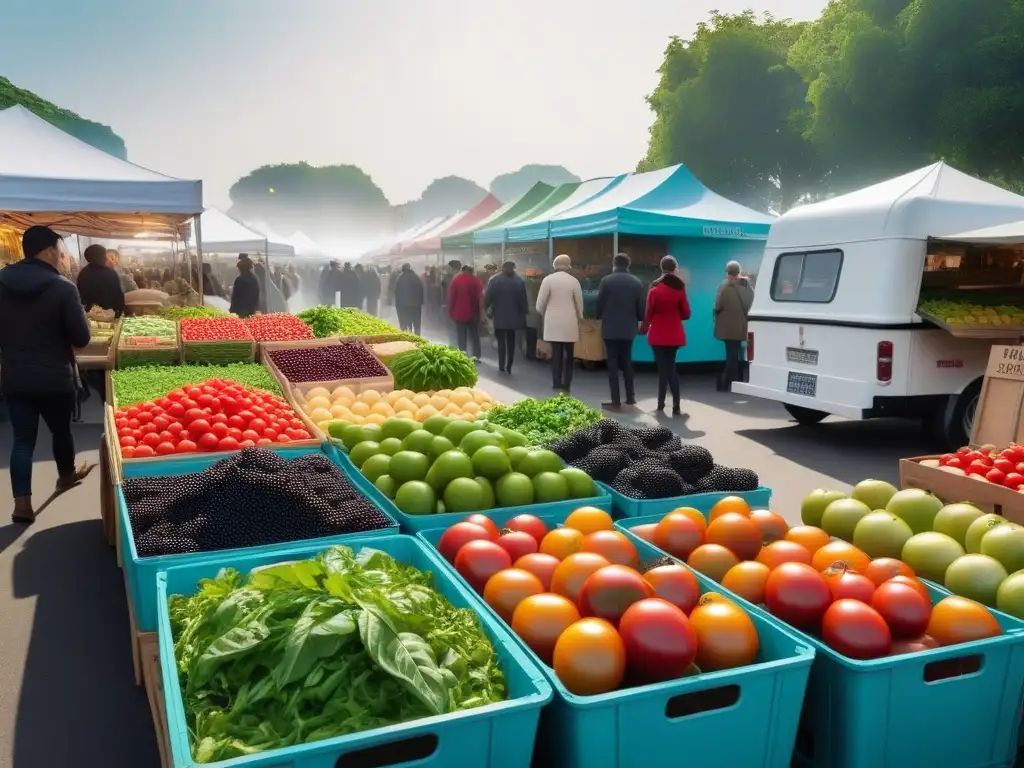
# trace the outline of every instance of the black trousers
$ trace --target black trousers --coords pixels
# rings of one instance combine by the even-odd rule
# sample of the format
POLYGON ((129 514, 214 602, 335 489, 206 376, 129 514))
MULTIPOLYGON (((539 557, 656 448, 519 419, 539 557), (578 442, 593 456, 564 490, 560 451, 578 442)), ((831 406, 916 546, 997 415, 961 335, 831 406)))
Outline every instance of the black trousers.
POLYGON ((499 367, 500 370, 510 370, 514 361, 516 330, 495 329, 495 335, 497 343, 499 367))
POLYGON ((626 401, 635 401, 634 372, 632 357, 633 340, 604 339, 605 348, 611 398, 611 403, 620 404, 619 370, 621 370, 625 386, 626 401))
POLYGON ((551 342, 552 350, 552 375, 554 387, 570 390, 574 367, 574 342, 551 342))
POLYGON ((465 353, 477 358, 481 358, 481 348, 479 328, 479 322, 456 322, 456 331, 458 348, 465 353))
POLYGON ((413 307, 407 306, 396 306, 400 330, 411 332, 419 336, 421 327, 422 307, 420 306, 413 307))
POLYGON ((75 471, 75 449, 71 430, 72 418, 76 403, 76 393, 57 394, 35 393, 21 393, 5 395, 14 437, 9 466, 13 497, 32 496, 32 482, 33 456, 37 438, 40 417, 52 434, 52 453, 60 476, 68 476, 75 471))
POLYGON ((742 350, 742 342, 738 340, 725 340, 725 364, 720 379, 720 387, 723 389, 729 389, 732 383, 740 379, 740 374, 742 350))
POLYGON ((676 365, 676 354, 679 348, 675 346, 652 346, 658 374, 658 408, 664 408, 667 390, 671 391, 674 407, 678 407, 680 402, 680 385, 678 371, 676 365))

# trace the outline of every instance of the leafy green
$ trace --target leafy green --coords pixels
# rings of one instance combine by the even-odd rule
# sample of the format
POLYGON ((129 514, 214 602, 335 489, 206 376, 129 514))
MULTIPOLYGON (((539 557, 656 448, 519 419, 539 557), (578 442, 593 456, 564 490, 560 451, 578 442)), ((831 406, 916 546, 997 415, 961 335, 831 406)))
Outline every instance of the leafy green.
POLYGON ((300 312, 297 316, 310 327, 317 339, 333 336, 370 336, 400 333, 399 329, 390 323, 370 314, 354 308, 343 308, 320 305, 300 312))
POLYGON ((194 318, 225 317, 229 314, 221 309, 211 306, 179 306, 173 305, 159 309, 159 315, 165 318, 175 320, 194 318))
POLYGON ((112 371, 111 375, 114 385, 115 406, 123 407, 165 396, 170 391, 189 384, 196 384, 216 378, 225 379, 282 396, 280 384, 263 365, 250 363, 237 363, 217 366, 203 365, 142 366, 112 371))
POLYGON ((170 597, 169 610, 179 677, 195 762, 207 763, 490 704, 507 698, 506 684, 494 651, 472 610, 456 608, 431 587, 431 575, 399 562, 384 552, 365 547, 357 554, 341 546, 323 551, 313 559, 268 566, 244 576, 233 569, 222 570, 215 578, 202 580, 195 595, 170 597))
POLYGON ((473 361, 463 352, 441 344, 424 344, 417 348, 395 356, 387 363, 393 374, 396 389, 407 389, 415 392, 432 391, 473 386, 477 381, 477 372, 473 361))
POLYGON ((496 405, 485 415, 487 421, 519 432, 525 436, 530 445, 549 446, 558 439, 601 420, 603 416, 601 412, 576 399, 566 395, 542 399, 523 399, 511 406, 496 405))

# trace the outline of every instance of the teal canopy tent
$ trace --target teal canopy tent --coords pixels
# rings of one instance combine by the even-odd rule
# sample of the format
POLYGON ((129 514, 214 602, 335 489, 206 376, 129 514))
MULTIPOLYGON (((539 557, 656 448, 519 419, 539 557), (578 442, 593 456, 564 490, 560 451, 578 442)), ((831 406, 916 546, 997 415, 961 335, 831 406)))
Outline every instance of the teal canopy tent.
POLYGON ((475 230, 473 236, 475 244, 492 244, 505 242, 507 227, 512 226, 519 222, 550 215, 550 211, 572 195, 580 185, 579 181, 560 185, 555 188, 542 200, 536 205, 515 218, 505 220, 497 225, 475 230))

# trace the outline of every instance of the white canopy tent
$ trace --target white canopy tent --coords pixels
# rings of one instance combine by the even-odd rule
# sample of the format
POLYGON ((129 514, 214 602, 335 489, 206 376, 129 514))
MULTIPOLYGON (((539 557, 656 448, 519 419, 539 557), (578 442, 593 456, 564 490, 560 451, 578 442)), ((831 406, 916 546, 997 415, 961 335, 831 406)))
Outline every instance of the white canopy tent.
POLYGON ((304 232, 296 231, 287 241, 294 249, 295 253, 304 256, 327 256, 326 251, 308 236, 304 232))
MULTIPOLYGON (((285 258, 294 258, 296 250, 292 245, 281 242, 276 242, 267 236, 247 227, 216 208, 210 207, 201 215, 202 227, 202 246, 205 253, 238 253, 242 252, 263 253, 266 257, 285 258)), ((194 248, 196 244, 194 232, 189 244, 194 248)))
POLYGON ((143 232, 162 239, 187 238, 188 220, 202 212, 202 181, 180 180, 154 172, 108 154, 67 134, 18 104, 0 111, 0 223, 22 230, 34 225, 47 225, 64 232, 103 237, 132 237, 143 232))
POLYGON ((836 198, 791 209, 772 223, 766 247, 770 249, 826 246, 847 243, 898 239, 925 240, 931 238, 952 239, 953 234, 1024 220, 1024 198, 1005 189, 968 175, 940 162, 893 179, 836 198))
POLYGON ((1011 245, 1024 244, 1024 220, 945 236, 936 239, 954 241, 959 243, 985 245, 1011 245))

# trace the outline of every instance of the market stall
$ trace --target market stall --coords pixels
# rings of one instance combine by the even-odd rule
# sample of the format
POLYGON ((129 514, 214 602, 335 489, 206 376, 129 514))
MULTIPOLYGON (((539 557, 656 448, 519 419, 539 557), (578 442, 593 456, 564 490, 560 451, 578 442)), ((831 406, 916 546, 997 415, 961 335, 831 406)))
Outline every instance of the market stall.
POLYGON ((434 231, 428 234, 421 234, 410 240, 402 247, 404 252, 433 254, 441 251, 443 238, 471 229, 493 215, 501 206, 500 200, 488 193, 483 199, 460 217, 450 222, 442 229, 434 231))

